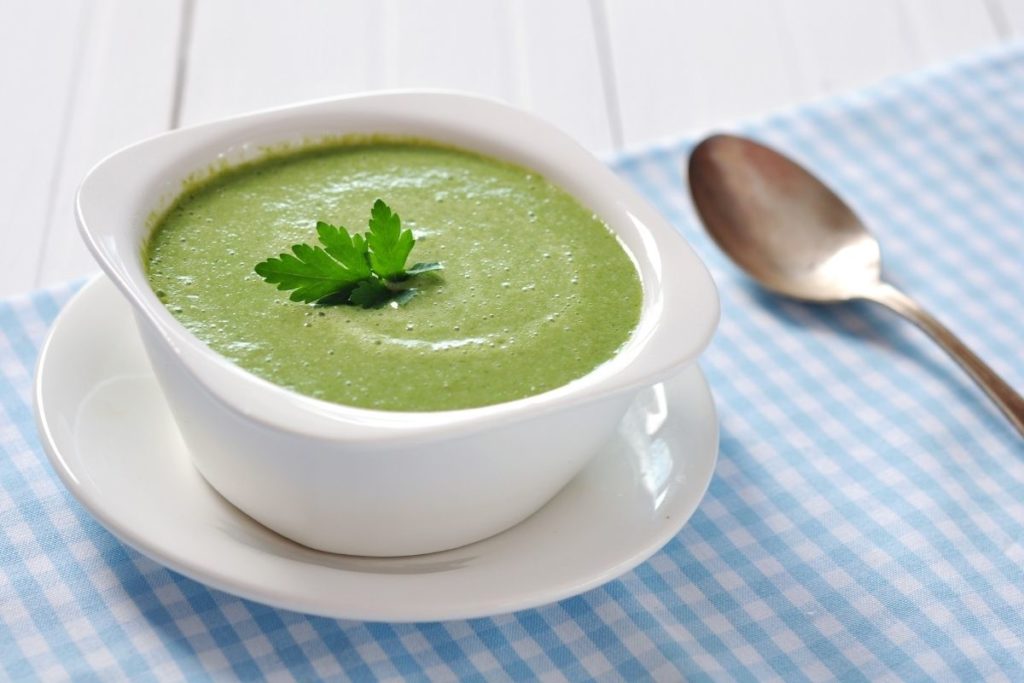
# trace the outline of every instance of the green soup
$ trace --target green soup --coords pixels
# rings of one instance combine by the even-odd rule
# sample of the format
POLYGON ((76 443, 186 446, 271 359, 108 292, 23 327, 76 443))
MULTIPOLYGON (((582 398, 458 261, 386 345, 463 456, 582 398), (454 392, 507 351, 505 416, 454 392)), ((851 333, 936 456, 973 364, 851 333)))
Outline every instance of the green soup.
POLYGON ((430 411, 481 406, 530 396, 564 385, 610 359, 629 337, 640 317, 641 287, 633 261, 606 225, 575 199, 528 169, 457 149, 407 141, 368 141, 312 147, 272 157, 218 174, 186 191, 157 223, 145 253, 151 285, 172 313, 201 341, 250 372, 298 392, 337 403, 384 410, 430 411), (364 309, 348 305, 318 306, 293 302, 254 273, 254 265, 301 242, 316 244, 315 224, 319 219, 360 233, 366 229, 370 206, 378 197, 386 201, 418 239, 409 262, 440 261, 444 271, 418 276, 420 294, 403 306, 364 309))

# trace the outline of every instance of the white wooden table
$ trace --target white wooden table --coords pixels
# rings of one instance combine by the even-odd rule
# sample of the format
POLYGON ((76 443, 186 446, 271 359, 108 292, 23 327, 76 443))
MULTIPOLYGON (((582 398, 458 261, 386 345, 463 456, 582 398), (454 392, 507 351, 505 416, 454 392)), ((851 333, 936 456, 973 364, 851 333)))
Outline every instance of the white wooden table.
POLYGON ((288 102, 371 89, 409 87, 443 87, 492 95, 541 114, 600 154, 714 126, 946 59, 964 51, 1024 36, 1024 0, 446 0, 442 2, 407 0, 314 2, 291 0, 0 0, 0 297, 86 274, 96 270, 75 231, 72 207, 75 187, 91 165, 116 148, 167 129, 288 102))

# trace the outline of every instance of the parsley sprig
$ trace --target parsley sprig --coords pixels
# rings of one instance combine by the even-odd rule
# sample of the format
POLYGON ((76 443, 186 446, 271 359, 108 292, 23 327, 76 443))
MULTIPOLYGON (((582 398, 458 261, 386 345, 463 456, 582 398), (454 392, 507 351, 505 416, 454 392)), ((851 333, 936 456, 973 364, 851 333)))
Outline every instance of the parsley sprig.
POLYGON ((255 266, 255 272, 268 283, 277 285, 279 291, 293 290, 289 298, 293 301, 324 304, 351 304, 367 308, 380 306, 391 301, 402 305, 418 292, 408 281, 416 275, 442 269, 441 263, 417 263, 406 269, 405 264, 416 241, 411 231, 402 229, 400 217, 381 199, 377 199, 371 210, 368 233, 351 235, 344 227, 332 225, 321 221, 317 223, 317 234, 321 245, 296 244, 291 247, 292 252, 269 258, 255 266))

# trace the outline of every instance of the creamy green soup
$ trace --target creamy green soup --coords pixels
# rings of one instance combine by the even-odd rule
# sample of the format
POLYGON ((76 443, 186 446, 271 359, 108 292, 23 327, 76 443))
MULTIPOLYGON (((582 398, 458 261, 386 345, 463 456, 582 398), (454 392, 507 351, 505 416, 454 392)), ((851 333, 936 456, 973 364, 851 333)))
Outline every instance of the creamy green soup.
POLYGON ((347 405, 386 410, 427 411, 475 407, 522 398, 565 385, 610 359, 629 337, 639 318, 642 291, 633 261, 605 224, 571 196, 528 169, 464 151, 420 142, 381 140, 317 146, 274 156, 217 174, 189 188, 156 224, 145 253, 151 285, 172 313, 199 339, 240 366, 268 380, 307 395, 347 405), (403 306, 364 309, 348 305, 320 306, 293 302, 254 273, 254 265, 299 243, 316 244, 315 224, 319 219, 359 233, 366 230, 370 207, 378 197, 386 201, 418 239, 409 262, 440 261, 444 271, 417 276, 418 295, 403 306))

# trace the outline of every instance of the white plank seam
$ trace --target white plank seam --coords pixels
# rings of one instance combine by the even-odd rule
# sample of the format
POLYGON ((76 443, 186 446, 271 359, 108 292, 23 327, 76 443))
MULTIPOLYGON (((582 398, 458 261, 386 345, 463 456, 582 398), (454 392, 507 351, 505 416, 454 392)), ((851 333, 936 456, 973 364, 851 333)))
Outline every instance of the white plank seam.
POLYGON ((988 15, 994 27, 1000 42, 1005 42, 1011 39, 1013 35, 1013 31, 1007 14, 1006 9, 1000 0, 983 0, 988 15))
POLYGON ((51 174, 48 180, 49 200, 46 205, 46 211, 41 229, 42 233, 32 275, 33 288, 39 288, 42 284, 43 263, 46 256, 46 250, 57 204, 57 195, 66 160, 66 153, 79 80, 82 76, 81 69, 88 35, 97 10, 94 5, 84 4, 82 8, 73 52, 74 62, 71 66, 71 74, 67 91, 65 95, 55 151, 56 158, 51 168, 51 174))
POLYGON ((172 109, 169 125, 171 129, 178 128, 181 124, 182 108, 189 67, 189 55, 193 30, 195 0, 184 0, 182 6, 181 24, 178 45, 172 109))
POLYGON ((611 40, 611 36, 608 24, 608 12, 604 0, 591 0, 590 7, 597 48, 598 63, 601 74, 601 80, 613 148, 617 151, 622 150, 624 145, 624 132, 615 73, 611 40))

